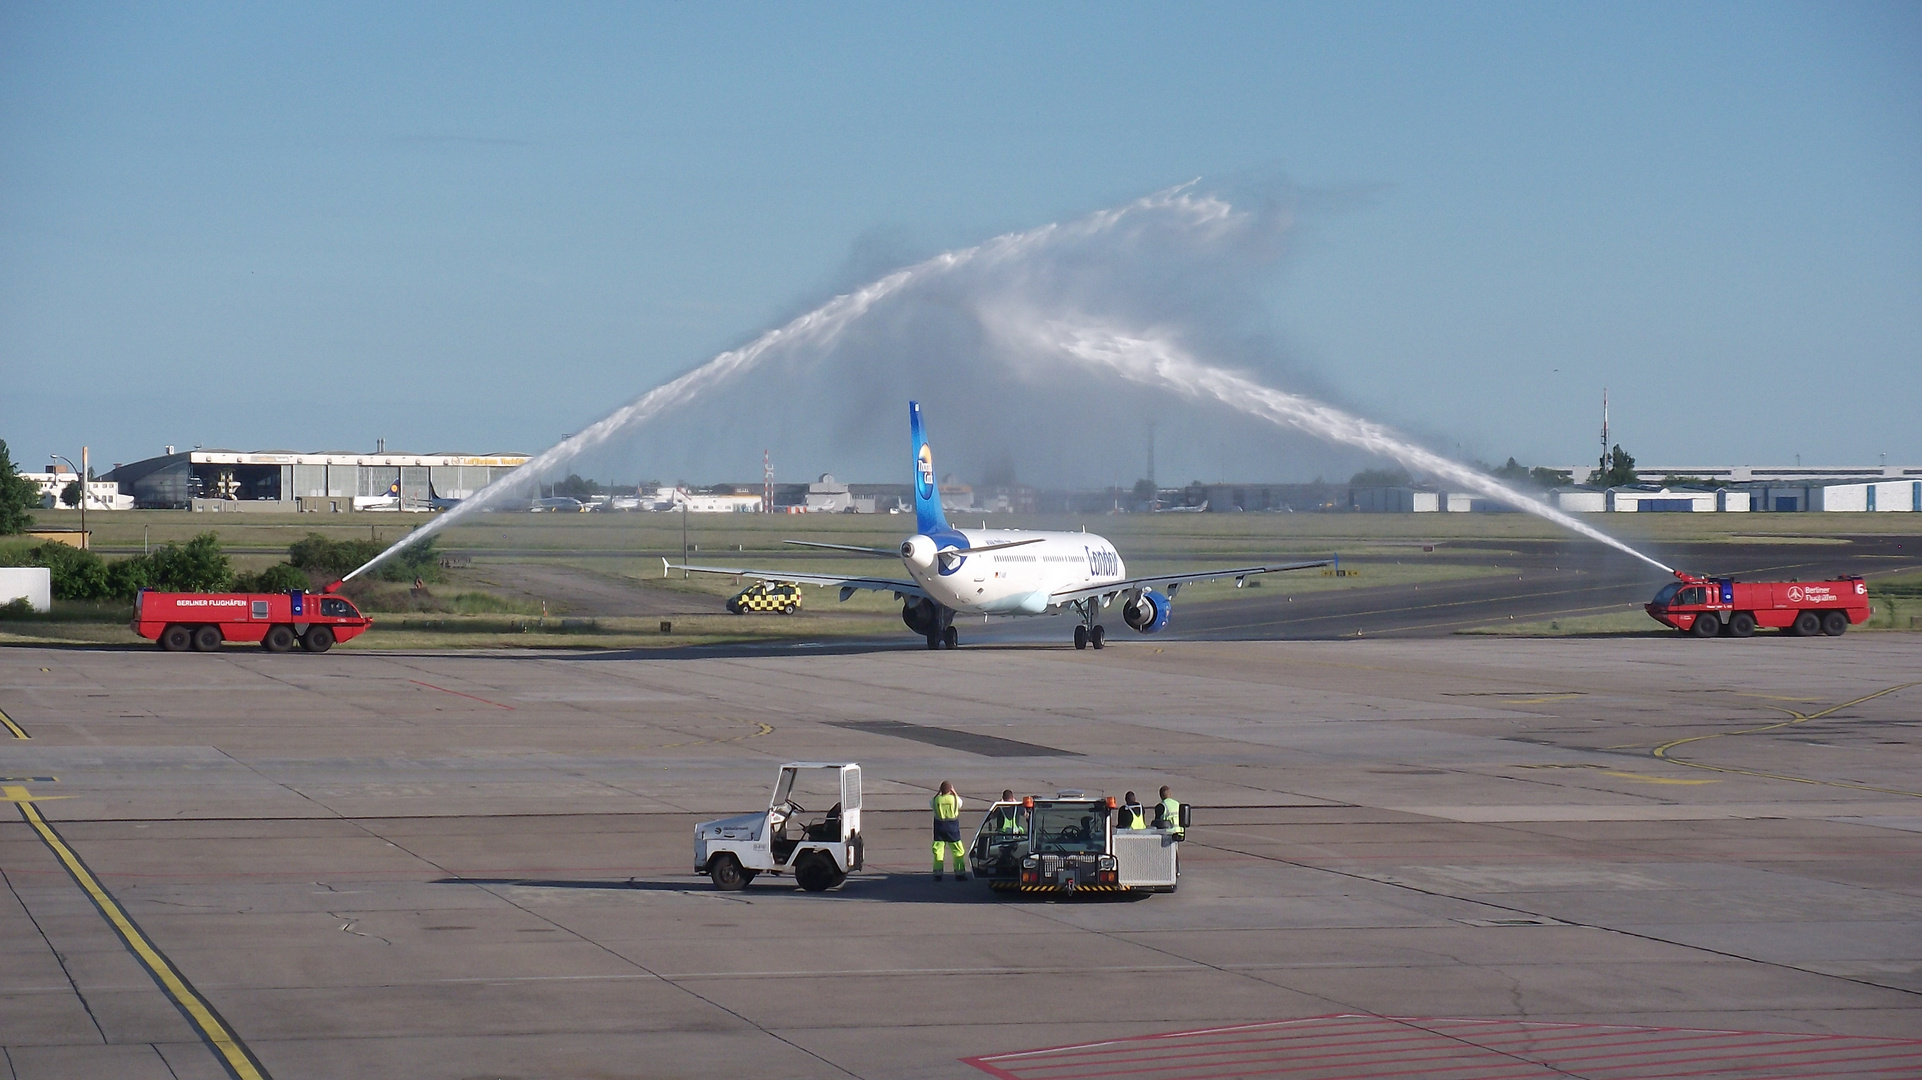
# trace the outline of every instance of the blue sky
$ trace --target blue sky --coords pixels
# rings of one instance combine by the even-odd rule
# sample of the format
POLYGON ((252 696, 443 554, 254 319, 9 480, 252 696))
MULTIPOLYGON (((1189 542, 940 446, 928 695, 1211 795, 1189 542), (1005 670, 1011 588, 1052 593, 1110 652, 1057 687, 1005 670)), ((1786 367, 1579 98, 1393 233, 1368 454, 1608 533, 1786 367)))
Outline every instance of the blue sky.
POLYGON ((539 450, 633 395, 893 264, 1108 206, 1190 179, 1285 178, 1301 189, 1300 223, 1279 272, 1258 282, 1270 331, 1319 391, 1460 455, 1564 464, 1593 457, 1599 389, 1609 385, 1618 439, 1644 461, 1922 462, 1922 6, 1878 4, 1598 5, 110 5, 0 6, 0 432, 26 467, 89 443, 102 464, 197 444, 238 448, 539 450))

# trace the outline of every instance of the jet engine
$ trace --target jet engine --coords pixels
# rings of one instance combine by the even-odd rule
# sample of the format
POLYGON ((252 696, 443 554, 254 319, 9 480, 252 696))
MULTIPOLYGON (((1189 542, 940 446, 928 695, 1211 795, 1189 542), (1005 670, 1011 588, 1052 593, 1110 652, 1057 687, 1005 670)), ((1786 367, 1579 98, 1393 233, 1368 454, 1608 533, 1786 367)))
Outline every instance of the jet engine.
POLYGON ((1149 588, 1143 588, 1137 597, 1124 604, 1122 613, 1125 624, 1143 634, 1157 633, 1165 628, 1171 615, 1172 601, 1168 596, 1160 594, 1149 588))
POLYGON ((941 629, 939 608, 932 600, 925 598, 912 599, 905 600, 902 612, 902 621, 911 631, 924 637, 941 629))

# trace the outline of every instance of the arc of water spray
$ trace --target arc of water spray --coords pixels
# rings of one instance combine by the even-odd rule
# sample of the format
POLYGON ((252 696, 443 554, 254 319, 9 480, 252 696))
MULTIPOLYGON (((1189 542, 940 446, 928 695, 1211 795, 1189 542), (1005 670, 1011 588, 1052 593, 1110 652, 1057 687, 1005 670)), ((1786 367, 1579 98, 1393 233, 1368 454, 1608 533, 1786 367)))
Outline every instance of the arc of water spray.
POLYGON ((1206 364, 1168 338, 1126 333, 1107 326, 1053 321, 1002 323, 1002 332, 1027 338, 1031 344, 1058 351, 1083 363, 1138 384, 1160 387, 1193 398, 1212 398, 1245 413, 1302 430, 1324 440, 1350 445, 1400 462, 1412 468, 1541 517, 1625 553, 1671 574, 1674 569, 1552 506, 1509 487, 1483 473, 1411 443, 1385 427, 1306 397, 1268 387, 1229 371, 1206 364))
POLYGON ((967 264, 1016 258, 1043 243, 1082 238, 1115 229, 1129 219, 1154 210, 1172 209, 1185 214, 1195 226, 1225 222, 1234 209, 1221 199, 1191 193, 1192 181, 1115 208, 1101 211, 1066 225, 1052 224, 1024 232, 1000 236, 977 246, 946 253, 890 274, 858 290, 835 297, 823 306, 759 337, 742 348, 724 352, 691 371, 636 398, 599 421, 537 455, 522 466, 400 540, 343 578, 347 581, 369 571, 408 546, 420 542, 466 516, 495 505, 587 451, 754 366, 772 351, 806 345, 823 346, 883 299, 923 279, 951 272, 967 264))
MULTIPOLYGON (((1238 212, 1222 199, 1191 193, 1192 182, 1062 225, 1052 224, 934 257, 839 297, 638 397, 577 434, 544 451, 510 474, 403 538, 342 579, 351 580, 463 518, 497 504, 589 450, 745 372, 778 350, 828 346, 845 328, 883 300, 919 282, 953 272, 965 266, 1014 260, 1045 244, 1086 240, 1122 227, 1131 219, 1155 211, 1174 211, 1193 229, 1208 231, 1231 228, 1238 212)), ((1129 334, 1095 322, 1076 324, 1038 319, 991 305, 979 312, 984 322, 1010 338, 1053 355, 1064 355, 1137 383, 1165 388, 1192 398, 1215 398, 1240 411, 1387 457, 1534 514, 1670 572, 1670 568, 1545 503, 1522 494, 1477 471, 1408 442, 1385 428, 1299 395, 1277 390, 1198 360, 1169 338, 1129 334)))

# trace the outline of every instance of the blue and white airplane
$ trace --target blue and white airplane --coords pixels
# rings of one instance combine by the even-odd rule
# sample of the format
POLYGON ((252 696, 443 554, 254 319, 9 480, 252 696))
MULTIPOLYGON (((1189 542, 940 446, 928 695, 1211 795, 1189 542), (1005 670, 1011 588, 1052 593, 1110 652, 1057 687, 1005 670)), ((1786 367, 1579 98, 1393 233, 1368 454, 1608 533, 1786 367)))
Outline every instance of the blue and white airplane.
POLYGON ((1234 578, 1238 587, 1249 576, 1332 565, 1333 559, 1283 564, 1268 564, 1129 578, 1124 563, 1108 539, 1088 532, 1032 532, 1021 530, 960 530, 949 525, 940 499, 931 450, 926 440, 917 401, 909 403, 915 472, 914 492, 917 532, 894 549, 788 540, 788 544, 900 559, 912 580, 712 566, 666 566, 687 571, 838 588, 843 602, 859 590, 891 591, 903 602, 902 619, 909 629, 925 637, 929 649, 957 647, 956 615, 1038 616, 1072 609, 1079 617, 1073 636, 1076 649, 1103 648, 1106 639, 1099 612, 1121 599, 1123 622, 1142 634, 1156 633, 1167 627, 1175 594, 1184 583, 1234 578))

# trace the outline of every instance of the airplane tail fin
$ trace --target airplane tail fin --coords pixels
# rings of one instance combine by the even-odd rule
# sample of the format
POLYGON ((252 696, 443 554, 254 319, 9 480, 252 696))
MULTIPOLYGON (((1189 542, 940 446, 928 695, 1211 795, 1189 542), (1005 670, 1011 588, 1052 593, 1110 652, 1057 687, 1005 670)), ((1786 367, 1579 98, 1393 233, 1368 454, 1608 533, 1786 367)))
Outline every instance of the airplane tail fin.
POLYGON ((918 402, 910 401, 909 409, 914 458, 914 490, 917 531, 924 535, 949 528, 941 502, 930 448, 926 440, 918 402))

